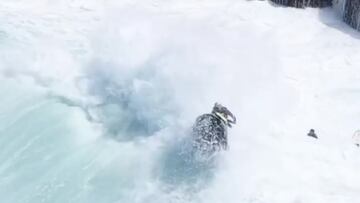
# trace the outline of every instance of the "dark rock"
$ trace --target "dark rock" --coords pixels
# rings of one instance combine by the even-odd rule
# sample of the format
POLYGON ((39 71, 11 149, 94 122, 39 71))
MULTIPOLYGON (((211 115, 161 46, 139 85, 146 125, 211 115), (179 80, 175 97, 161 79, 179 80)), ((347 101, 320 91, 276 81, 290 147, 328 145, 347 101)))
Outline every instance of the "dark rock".
POLYGON ((315 133, 314 129, 311 129, 307 135, 314 138, 318 139, 317 135, 315 133))
POLYGON ((360 0, 345 0, 345 4, 343 12, 343 19, 345 23, 358 30, 360 30, 359 24, 360 22, 360 16, 359 18, 360 12, 360 0))
POLYGON ((315 8, 318 7, 320 8, 330 6, 332 5, 332 1, 330 0, 269 0, 277 4, 285 6, 298 8, 313 7, 315 8))

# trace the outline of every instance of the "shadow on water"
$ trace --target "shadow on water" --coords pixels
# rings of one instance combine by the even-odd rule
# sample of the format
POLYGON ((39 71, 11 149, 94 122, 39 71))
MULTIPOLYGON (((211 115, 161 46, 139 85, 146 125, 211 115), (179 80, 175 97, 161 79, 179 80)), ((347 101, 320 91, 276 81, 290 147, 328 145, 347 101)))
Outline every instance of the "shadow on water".
POLYGON ((196 152, 193 147, 192 142, 191 136, 187 136, 182 138, 168 146, 167 150, 166 150, 161 159, 160 165, 158 169, 160 172, 158 172, 160 181, 164 184, 169 192, 173 190, 183 190, 190 196, 194 195, 203 189, 210 184, 214 177, 217 164, 218 154, 215 156, 208 156, 202 155, 196 152))
POLYGON ((78 79, 77 84, 78 88, 86 95, 86 99, 82 102, 72 101, 71 99, 57 96, 58 101, 67 105, 79 107, 83 111, 90 122, 100 123, 104 131, 104 134, 119 141, 129 141, 139 137, 145 137, 153 135, 170 124, 177 115, 177 110, 172 98, 172 91, 168 84, 166 79, 156 68, 151 66, 131 69, 122 69, 112 64, 94 63, 87 70, 84 76, 78 79))

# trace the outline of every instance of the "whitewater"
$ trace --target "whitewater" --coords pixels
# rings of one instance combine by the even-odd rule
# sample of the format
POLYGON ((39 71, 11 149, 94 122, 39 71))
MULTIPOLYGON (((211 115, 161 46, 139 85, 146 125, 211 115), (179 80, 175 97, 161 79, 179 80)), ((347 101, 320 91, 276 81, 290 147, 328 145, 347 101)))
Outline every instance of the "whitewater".
POLYGON ((167 1, 163 0, 142 1, 48 0, 0 0, 0 202, 9 203, 178 203, 339 203, 360 202, 360 149, 355 146, 352 138, 360 124, 360 34, 341 21, 340 13, 333 9, 295 9, 276 6, 266 1, 200 0, 167 1), (238 123, 229 132, 229 151, 219 154, 216 164, 197 167, 181 161, 187 153, 178 154, 197 116, 210 111, 215 101, 224 104, 237 116, 238 123), (320 139, 305 136, 311 128, 315 130, 320 139))

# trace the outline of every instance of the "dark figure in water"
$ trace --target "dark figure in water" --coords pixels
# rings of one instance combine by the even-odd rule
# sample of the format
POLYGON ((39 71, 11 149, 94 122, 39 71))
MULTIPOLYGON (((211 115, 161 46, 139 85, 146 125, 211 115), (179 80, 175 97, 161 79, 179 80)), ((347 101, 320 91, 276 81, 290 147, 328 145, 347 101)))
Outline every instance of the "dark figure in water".
POLYGON ((193 128, 194 143, 193 144, 194 148, 202 153, 212 153, 217 151, 224 150, 228 149, 227 127, 232 127, 231 124, 236 124, 236 119, 234 115, 225 107, 220 104, 216 103, 215 104, 211 113, 201 115, 197 118, 193 128))
POLYGON ((314 129, 311 129, 309 133, 307 135, 314 138, 318 139, 317 135, 315 133, 314 129))

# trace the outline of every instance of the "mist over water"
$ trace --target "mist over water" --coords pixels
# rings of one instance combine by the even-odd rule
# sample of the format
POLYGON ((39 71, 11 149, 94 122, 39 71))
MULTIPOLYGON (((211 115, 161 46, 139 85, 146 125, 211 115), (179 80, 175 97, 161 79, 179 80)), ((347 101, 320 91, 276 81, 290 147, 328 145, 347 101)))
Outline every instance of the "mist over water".
MULTIPOLYGON (((252 93, 247 82, 250 78, 264 83, 265 74, 244 66, 255 66, 260 70, 266 68, 256 60, 260 54, 249 42, 252 38, 262 39, 256 36, 244 35, 245 39, 239 39, 230 33, 224 33, 210 24, 203 25, 201 21, 190 22, 177 17, 158 16, 152 13, 132 12, 128 11, 119 15, 114 13, 103 16, 106 22, 96 23, 100 26, 91 28, 92 32, 88 34, 62 36, 51 28, 41 27, 43 34, 30 37, 29 44, 23 44, 16 40, 10 40, 8 47, 2 50, 2 81, 9 87, 2 87, 2 98, 8 98, 9 102, 24 101, 22 105, 16 107, 3 116, 3 120, 14 120, 14 123, 3 124, 2 138, 7 145, 2 152, 3 162, 2 169, 1 194, 7 202, 188 202, 199 201, 197 194, 215 180, 216 172, 219 168, 216 160, 196 160, 191 149, 191 138, 189 134, 193 122, 198 115, 209 112, 214 102, 225 101, 238 112, 237 98, 229 95, 244 91, 252 93), (6 90, 16 88, 28 94, 16 95, 6 90), (240 46, 249 46, 246 58, 241 56, 245 54, 244 50, 234 48, 240 46), (76 43, 88 48, 74 53, 76 43), (120 20, 124 17, 128 18, 135 17, 131 22, 120 20), (243 67, 233 68, 241 63, 243 67), (65 41, 77 42, 72 45, 65 41), (19 112, 20 117, 11 112, 19 112), (176 27, 172 21, 179 23, 176 27)), ((12 31, 21 36, 41 28, 34 27, 29 30, 12 31)), ((9 104, 2 104, 3 109, 9 108, 9 104)), ((35 24, 40 20, 32 17, 35 24)), ((80 22, 77 26, 86 26, 80 22)))

